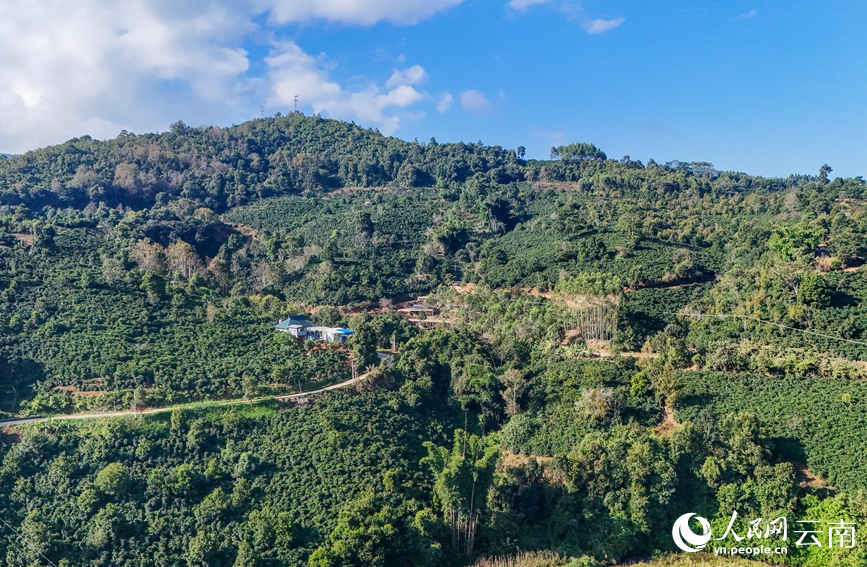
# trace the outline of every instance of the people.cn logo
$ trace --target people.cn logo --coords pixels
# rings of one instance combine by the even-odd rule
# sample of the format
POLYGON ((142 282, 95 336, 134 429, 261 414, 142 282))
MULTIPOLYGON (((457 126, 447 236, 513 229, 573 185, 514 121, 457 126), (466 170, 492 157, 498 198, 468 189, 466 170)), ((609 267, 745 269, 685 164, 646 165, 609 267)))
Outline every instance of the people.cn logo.
POLYGON ((675 522, 672 529, 672 536, 675 544, 682 550, 688 552, 697 552, 703 549, 706 544, 710 541, 712 535, 710 523, 705 518, 698 516, 693 513, 688 513, 679 517, 675 522), (703 534, 697 534, 693 532, 689 525, 689 521, 694 515, 703 530, 703 534))

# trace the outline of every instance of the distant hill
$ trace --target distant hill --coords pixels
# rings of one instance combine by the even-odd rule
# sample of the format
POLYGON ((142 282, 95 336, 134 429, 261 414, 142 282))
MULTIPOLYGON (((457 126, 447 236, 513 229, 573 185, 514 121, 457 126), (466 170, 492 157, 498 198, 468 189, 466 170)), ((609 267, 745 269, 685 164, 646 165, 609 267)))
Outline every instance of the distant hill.
POLYGON ((138 209, 152 205, 160 192, 166 199, 189 198, 218 212, 266 196, 325 191, 341 187, 398 185, 413 187, 462 183, 476 174, 488 175, 503 183, 523 179, 520 163, 515 153, 498 146, 407 142, 344 122, 295 115, 251 121, 231 128, 191 127, 177 122, 164 134, 124 135, 109 141, 98 141, 86 136, 16 156, 0 166, 0 204, 23 204, 36 207, 47 205, 82 208, 92 201, 114 206, 121 204, 138 209), (20 187, 11 196, 7 188, 18 183, 20 187))
POLYGON ((523 147, 516 150, 478 143, 408 142, 345 122, 295 114, 254 120, 231 128, 189 127, 179 122, 162 134, 124 135, 103 142, 86 136, 9 158, 0 167, 0 204, 84 208, 91 202, 140 209, 152 206, 157 200, 189 199, 218 213, 263 197, 319 193, 350 187, 455 187, 472 180, 499 185, 524 181, 553 182, 577 182, 597 174, 636 175, 648 183, 670 173, 681 176, 653 186, 669 194, 685 188, 684 179, 713 181, 718 179, 732 191, 778 187, 809 179, 768 180, 737 173, 721 173, 708 163, 669 162, 663 166, 628 159, 612 160, 592 144, 580 143, 552 148, 552 160, 523 160, 523 147))

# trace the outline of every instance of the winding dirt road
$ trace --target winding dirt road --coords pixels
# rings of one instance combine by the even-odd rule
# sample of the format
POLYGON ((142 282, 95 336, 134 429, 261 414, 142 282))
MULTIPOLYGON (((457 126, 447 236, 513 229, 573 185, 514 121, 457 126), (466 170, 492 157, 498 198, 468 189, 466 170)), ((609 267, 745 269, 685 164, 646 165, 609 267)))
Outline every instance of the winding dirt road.
MULTIPOLYGON (((153 414, 173 411, 175 409, 192 407, 188 404, 148 409, 140 411, 131 410, 111 412, 80 414, 61 415, 46 417, 37 417, 0 421, 0 428, 18 425, 49 421, 66 420, 97 419, 136 415, 153 414)), ((247 404, 269 400, 286 401, 348 387, 366 378, 367 374, 363 374, 354 379, 348 380, 319 389, 295 394, 258 398, 251 400, 233 400, 212 403, 209 407, 247 404)))

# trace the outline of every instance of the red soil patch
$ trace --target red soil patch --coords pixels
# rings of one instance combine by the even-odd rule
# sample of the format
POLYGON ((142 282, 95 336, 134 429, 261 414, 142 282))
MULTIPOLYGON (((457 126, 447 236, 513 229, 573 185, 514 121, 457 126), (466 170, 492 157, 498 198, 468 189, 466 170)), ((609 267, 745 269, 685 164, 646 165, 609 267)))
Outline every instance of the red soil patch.
POLYGON ((57 386, 51 389, 58 391, 62 391, 69 392, 71 395, 79 397, 92 397, 99 396, 107 392, 102 390, 85 391, 81 391, 75 386, 57 386))
POLYGON ((660 436, 667 437, 671 435, 673 431, 683 426, 675 420, 673 410, 667 407, 663 407, 663 419, 661 423, 654 428, 655 433, 660 436))
POLYGON ((797 461, 793 461, 792 464, 795 470, 795 474, 800 486, 807 488, 808 487, 817 490, 826 490, 831 492, 835 492, 835 488, 825 483, 821 478, 811 471, 809 469, 805 463, 797 461))

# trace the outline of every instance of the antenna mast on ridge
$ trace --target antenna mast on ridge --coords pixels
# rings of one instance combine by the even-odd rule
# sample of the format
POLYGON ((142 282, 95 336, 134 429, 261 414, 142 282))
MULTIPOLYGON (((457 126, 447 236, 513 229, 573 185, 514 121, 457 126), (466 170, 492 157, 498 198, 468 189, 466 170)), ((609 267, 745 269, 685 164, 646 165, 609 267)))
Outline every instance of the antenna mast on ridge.
POLYGON ((297 106, 299 99, 298 95, 296 94, 294 97, 294 110, 297 114, 297 106))

